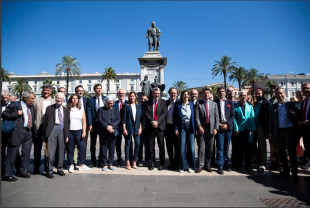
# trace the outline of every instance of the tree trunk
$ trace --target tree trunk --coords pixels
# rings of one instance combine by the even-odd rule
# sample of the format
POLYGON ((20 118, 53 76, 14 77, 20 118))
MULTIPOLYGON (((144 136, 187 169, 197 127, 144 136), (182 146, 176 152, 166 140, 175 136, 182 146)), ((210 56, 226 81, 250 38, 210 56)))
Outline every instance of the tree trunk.
POLYGON ((224 88, 226 91, 226 73, 227 72, 223 71, 224 79, 224 88))
POLYGON ((67 84, 66 95, 66 99, 68 99, 68 95, 69 81, 69 74, 67 70, 67 79, 66 80, 67 84))
POLYGON ((107 94, 108 96, 108 91, 109 83, 109 79, 107 79, 107 94))
POLYGON ((239 93, 241 90, 241 81, 238 82, 239 88, 239 93))
POLYGON ((254 89, 255 82, 252 82, 252 87, 253 91, 252 94, 254 97, 255 87, 254 89))

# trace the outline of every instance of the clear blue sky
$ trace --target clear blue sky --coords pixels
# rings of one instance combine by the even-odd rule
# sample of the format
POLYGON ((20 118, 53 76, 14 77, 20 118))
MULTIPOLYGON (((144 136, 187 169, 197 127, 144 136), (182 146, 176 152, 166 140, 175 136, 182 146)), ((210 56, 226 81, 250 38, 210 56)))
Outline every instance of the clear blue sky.
POLYGON ((9 71, 22 75, 32 75, 44 71, 54 74, 56 65, 62 56, 72 54, 81 64, 82 72, 103 72, 104 68, 112 66, 118 73, 131 72, 141 72, 137 58, 142 57, 148 49, 147 40, 144 35, 153 20, 162 32, 160 51, 163 56, 168 58, 165 73, 165 83, 168 89, 174 81, 185 81, 189 87, 196 87, 224 80, 219 76, 212 79, 211 70, 215 60, 219 60, 221 56, 228 55, 241 66, 248 68, 254 67, 263 73, 282 74, 294 71, 298 73, 310 73, 310 2, 272 1, 230 1, 226 2, 200 1, 191 2, 183 1, 128 2, 124 1, 94 1, 90 2, 82 1, 43 1, 2 1, 2 32, 2 66, 9 71))

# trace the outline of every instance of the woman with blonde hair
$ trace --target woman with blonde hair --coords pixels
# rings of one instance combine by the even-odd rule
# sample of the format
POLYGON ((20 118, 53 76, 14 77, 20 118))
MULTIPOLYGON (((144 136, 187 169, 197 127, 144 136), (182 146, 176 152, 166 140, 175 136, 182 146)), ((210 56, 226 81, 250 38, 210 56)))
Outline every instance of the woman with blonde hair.
POLYGON ((123 133, 125 137, 125 153, 126 167, 129 171, 131 169, 130 165, 129 156, 129 151, 131 142, 133 136, 135 142, 134 149, 134 155, 132 163, 134 169, 137 169, 136 162, 138 158, 139 149, 140 143, 140 136, 142 132, 142 112, 141 105, 138 104, 137 98, 137 94, 133 91, 131 91, 128 96, 128 103, 129 104, 125 105, 123 119, 123 133))
POLYGON ((253 98, 250 94, 247 94, 247 97, 246 102, 250 103, 254 108, 255 102, 253 98))

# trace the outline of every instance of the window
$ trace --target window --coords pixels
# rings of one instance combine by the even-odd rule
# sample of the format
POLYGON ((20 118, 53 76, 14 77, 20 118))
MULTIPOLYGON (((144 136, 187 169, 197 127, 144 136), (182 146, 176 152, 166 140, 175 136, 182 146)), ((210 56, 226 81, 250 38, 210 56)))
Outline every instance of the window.
POLYGON ((37 92, 37 87, 34 87, 34 92, 37 92))
POLYGON ((91 83, 91 80, 88 80, 88 83, 91 83))
POLYGON ((131 91, 135 90, 134 89, 134 86, 131 86, 131 91))
POLYGON ((283 84, 285 83, 281 82, 281 86, 285 85, 283 84))
POLYGON ((59 82, 61 81, 57 81, 57 84, 61 83, 59 82))
POLYGON ((8 88, 9 92, 11 89, 12 88, 8 88))
POLYGON ((291 82, 291 86, 294 86, 294 82, 291 82))
POLYGON ((291 94, 293 97, 295 96, 295 92, 292 91, 291 94))
POLYGON ((57 87, 57 93, 59 91, 60 87, 57 87))
POLYGON ((131 83, 134 83, 134 79, 131 79, 131 83))
POLYGON ((79 83, 82 84, 82 80, 79 80, 79 83))
POLYGON ((37 84, 37 81, 34 81, 34 84, 37 84))
POLYGON ((11 84, 11 81, 9 81, 9 84, 11 84))
POLYGON ((119 86, 116 87, 117 93, 119 90, 119 86))
POLYGON ((120 81, 121 80, 117 79, 116 83, 119 83, 120 81))
POLYGON ((99 78, 98 83, 101 83, 101 80, 99 78))
POLYGON ((88 91, 91 91, 91 86, 88 86, 88 91))

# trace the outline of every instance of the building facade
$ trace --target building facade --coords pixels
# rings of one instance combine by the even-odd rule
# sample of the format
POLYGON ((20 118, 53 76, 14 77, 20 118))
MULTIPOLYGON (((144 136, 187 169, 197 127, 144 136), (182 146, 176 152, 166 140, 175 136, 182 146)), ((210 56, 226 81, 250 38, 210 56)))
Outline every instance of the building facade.
MULTIPOLYGON (((93 86, 98 83, 102 84, 103 94, 106 95, 107 93, 107 87, 109 87, 109 94, 116 96, 118 89, 123 88, 127 93, 134 90, 137 94, 140 90, 140 73, 117 73, 117 82, 111 81, 110 82, 109 86, 107 86, 107 81, 105 80, 101 83, 101 78, 102 74, 96 72, 94 73, 85 73, 81 74, 79 79, 74 78, 69 80, 69 87, 68 91, 69 95, 75 94, 75 86, 82 85, 84 89, 91 95, 95 95, 94 94, 93 86)), ((43 71, 37 75, 18 75, 11 72, 10 74, 11 82, 3 82, 2 90, 11 90, 12 84, 16 83, 16 79, 21 77, 25 78, 29 85, 32 89, 36 96, 40 96, 41 94, 43 83, 44 80, 49 79, 54 83, 57 91, 61 87, 66 87, 66 77, 65 73, 60 76, 53 75, 47 72, 43 71)))

